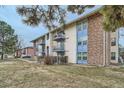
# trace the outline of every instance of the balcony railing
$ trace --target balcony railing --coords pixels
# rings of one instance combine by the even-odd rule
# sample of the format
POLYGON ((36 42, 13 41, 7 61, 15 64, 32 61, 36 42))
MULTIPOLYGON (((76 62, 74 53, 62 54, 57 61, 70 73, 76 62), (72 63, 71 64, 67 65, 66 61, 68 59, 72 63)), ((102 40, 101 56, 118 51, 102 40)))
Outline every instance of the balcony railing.
POLYGON ((41 45, 45 45, 45 41, 44 41, 39 44, 41 45))
POLYGON ((54 36, 54 41, 61 41, 65 40, 65 38, 64 34, 58 34, 54 36))
POLYGON ((55 52, 65 52, 65 51, 64 47, 54 47, 53 50, 55 52))

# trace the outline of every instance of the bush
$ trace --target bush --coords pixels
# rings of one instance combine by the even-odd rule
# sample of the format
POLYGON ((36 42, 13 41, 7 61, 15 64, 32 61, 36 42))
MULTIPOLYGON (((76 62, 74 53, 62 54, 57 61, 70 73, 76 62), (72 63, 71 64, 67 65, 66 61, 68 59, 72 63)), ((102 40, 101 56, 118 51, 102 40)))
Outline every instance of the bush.
POLYGON ((59 64, 67 64, 67 56, 63 56, 65 57, 60 57, 60 61, 61 63, 59 64))
POLYGON ((59 57, 59 59, 60 63, 58 61, 58 57, 56 56, 45 56, 44 59, 44 64, 49 65, 56 64, 67 64, 68 60, 68 57, 67 56, 61 57, 59 57))
POLYGON ((31 56, 24 56, 21 58, 31 58, 31 56))
POLYGON ((47 56, 45 57, 44 58, 44 64, 49 65, 53 65, 54 64, 51 56, 47 56))
POLYGON ((16 58, 22 58, 19 56, 13 56, 16 58))

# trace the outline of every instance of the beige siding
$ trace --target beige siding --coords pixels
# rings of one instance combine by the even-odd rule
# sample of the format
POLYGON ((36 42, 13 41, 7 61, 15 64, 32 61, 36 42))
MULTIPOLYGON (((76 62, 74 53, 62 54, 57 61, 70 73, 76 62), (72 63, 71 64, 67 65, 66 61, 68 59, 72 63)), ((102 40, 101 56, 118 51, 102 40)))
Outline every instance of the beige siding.
POLYGON ((42 42, 42 38, 41 38, 36 41, 36 45, 42 42))
MULTIPOLYGON (((74 25, 71 25, 66 28, 65 29, 65 34, 66 38, 65 43, 65 49, 66 53, 65 51, 65 56, 68 56, 68 62, 71 63, 76 63, 76 24, 72 24, 74 25)), ((53 33, 52 34, 52 44, 51 42, 52 46, 51 44, 52 48, 53 48, 57 46, 57 45, 56 41, 53 41, 53 36, 57 33, 55 32, 53 33)), ((51 56, 52 55, 53 56, 57 56, 57 53, 56 52, 52 52, 51 56)))
POLYGON ((68 56, 68 62, 71 63, 76 63, 76 50, 77 52, 76 44, 77 40, 76 42, 76 25, 74 24, 72 25, 71 25, 65 30, 65 34, 68 39, 66 39, 65 44, 65 48, 66 52, 65 55, 68 56))

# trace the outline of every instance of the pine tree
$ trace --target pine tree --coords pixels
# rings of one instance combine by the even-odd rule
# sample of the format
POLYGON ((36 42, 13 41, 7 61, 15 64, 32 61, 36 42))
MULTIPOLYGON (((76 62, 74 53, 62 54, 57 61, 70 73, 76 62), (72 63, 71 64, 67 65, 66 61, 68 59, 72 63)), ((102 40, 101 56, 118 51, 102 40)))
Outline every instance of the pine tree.
POLYGON ((14 53, 15 49, 16 49, 17 35, 14 34, 14 29, 12 29, 12 27, 5 22, 4 21, 0 21, 0 45, 1 55, 1 59, 3 59, 3 55, 6 54, 14 53))
POLYGON ((64 25, 65 23, 65 18, 67 13, 70 12, 74 13, 81 14, 85 11, 86 8, 90 8, 94 6, 92 5, 67 5, 69 6, 54 5, 42 6, 38 5, 34 5, 32 6, 27 6, 17 7, 17 11, 19 15, 20 14, 23 18, 22 18, 24 23, 27 23, 25 24, 33 26, 37 26, 41 23, 45 25, 49 30, 54 29, 54 28, 59 26, 60 25, 64 25))
POLYGON ((124 6, 122 5, 107 5, 106 7, 105 5, 101 11, 102 14, 104 18, 103 21, 103 26, 105 31, 110 31, 114 32, 119 28, 124 26, 124 6))

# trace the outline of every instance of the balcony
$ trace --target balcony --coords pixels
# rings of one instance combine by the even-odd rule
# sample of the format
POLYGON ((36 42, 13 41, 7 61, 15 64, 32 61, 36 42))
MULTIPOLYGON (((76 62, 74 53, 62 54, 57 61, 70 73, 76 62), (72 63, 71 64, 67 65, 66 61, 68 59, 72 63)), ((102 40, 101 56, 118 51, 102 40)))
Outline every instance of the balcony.
POLYGON ((39 44, 40 45, 45 45, 45 41, 44 41, 39 44))
POLYGON ((65 52, 65 51, 64 47, 54 47, 53 50, 55 52, 65 52))
POLYGON ((58 34, 54 36, 54 41, 60 42, 58 41, 64 41, 65 39, 65 38, 64 34, 58 34))
POLYGON ((45 51, 43 50, 39 52, 42 54, 45 54, 45 51))

